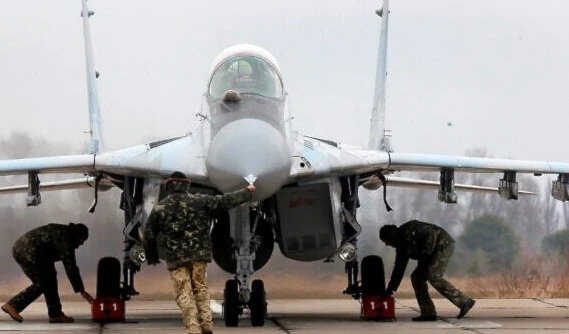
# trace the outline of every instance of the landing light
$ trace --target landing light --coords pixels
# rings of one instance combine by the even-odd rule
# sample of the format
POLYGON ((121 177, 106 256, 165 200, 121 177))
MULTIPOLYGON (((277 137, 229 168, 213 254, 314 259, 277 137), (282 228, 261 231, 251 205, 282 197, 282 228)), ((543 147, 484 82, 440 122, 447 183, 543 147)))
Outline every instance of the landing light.
POLYGON ((342 245, 341 245, 337 253, 339 258, 345 262, 349 262, 355 260, 357 256, 357 249, 355 245, 349 242, 346 243, 342 245))

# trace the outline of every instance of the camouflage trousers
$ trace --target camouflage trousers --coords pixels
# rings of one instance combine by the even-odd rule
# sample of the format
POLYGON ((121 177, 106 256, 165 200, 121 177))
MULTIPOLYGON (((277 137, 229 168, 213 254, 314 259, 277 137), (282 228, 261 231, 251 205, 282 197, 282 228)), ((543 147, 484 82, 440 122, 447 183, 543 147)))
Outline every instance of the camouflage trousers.
POLYGON ((23 290, 7 302, 19 312, 21 312, 41 295, 43 294, 46 302, 49 317, 57 317, 63 314, 62 307, 58 293, 57 273, 53 262, 44 262, 37 259, 30 261, 21 257, 15 251, 13 255, 16 261, 20 266, 23 271, 32 281, 32 285, 23 290))
POLYGON ((206 281, 207 273, 207 263, 203 262, 194 262, 178 267, 169 271, 176 296, 176 301, 182 312, 184 324, 189 334, 197 334, 202 333, 202 329, 212 329, 213 325, 208 288, 206 281))
POLYGON ((423 260, 419 260, 416 268, 411 275, 411 279, 417 301, 422 315, 436 315, 436 308, 429 294, 427 282, 429 282, 438 292, 449 300, 457 307, 461 308, 470 298, 466 296, 443 277, 445 271, 449 261, 454 251, 454 241, 443 237, 437 241, 435 250, 429 259, 423 260))

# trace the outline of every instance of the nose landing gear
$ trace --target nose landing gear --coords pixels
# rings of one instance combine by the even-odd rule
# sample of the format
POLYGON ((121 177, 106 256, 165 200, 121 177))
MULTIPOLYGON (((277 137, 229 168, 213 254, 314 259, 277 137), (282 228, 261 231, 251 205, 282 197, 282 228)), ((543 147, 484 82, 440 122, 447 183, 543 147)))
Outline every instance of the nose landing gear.
POLYGON ((235 279, 226 281, 224 290, 223 313, 224 320, 227 327, 237 327, 239 323, 239 316, 243 314, 245 309, 249 309, 250 313, 251 325, 254 327, 259 327, 264 326, 265 320, 267 313, 267 308, 266 293, 264 288, 264 284, 262 280, 253 280, 250 293, 249 300, 245 300, 239 290, 239 284, 238 280, 235 279))
POLYGON ((239 301, 238 280, 228 280, 225 284, 224 294, 223 309, 223 315, 226 327, 237 327, 239 322, 239 316, 243 313, 243 309, 240 299, 239 301))
POLYGON ((267 306, 266 295, 264 287, 264 284, 262 280, 254 280, 252 283, 251 296, 248 304, 250 312, 251 322, 252 326, 257 327, 264 326, 265 320, 267 313, 267 306))

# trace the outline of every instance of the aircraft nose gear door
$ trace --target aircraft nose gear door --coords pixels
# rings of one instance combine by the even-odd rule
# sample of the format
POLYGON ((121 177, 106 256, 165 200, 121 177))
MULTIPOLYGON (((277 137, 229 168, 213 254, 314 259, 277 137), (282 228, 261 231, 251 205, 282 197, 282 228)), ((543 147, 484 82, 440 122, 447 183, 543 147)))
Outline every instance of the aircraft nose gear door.
MULTIPOLYGON (((254 271, 253 263, 255 259, 255 252, 256 244, 252 238, 255 232, 255 226, 251 230, 251 217, 250 208, 247 204, 229 211, 231 236, 235 243, 235 253, 236 267, 235 278, 226 282, 224 291, 223 314, 226 326, 231 327, 238 327, 239 315, 243 314, 243 310, 247 308, 250 310, 251 322, 252 326, 263 326, 267 311, 266 295, 264 287, 264 283, 260 280, 253 280, 251 287, 249 283, 254 271)), ((258 217, 255 217, 255 222, 257 222, 258 217)), ((260 209, 256 212, 260 215, 260 209)))

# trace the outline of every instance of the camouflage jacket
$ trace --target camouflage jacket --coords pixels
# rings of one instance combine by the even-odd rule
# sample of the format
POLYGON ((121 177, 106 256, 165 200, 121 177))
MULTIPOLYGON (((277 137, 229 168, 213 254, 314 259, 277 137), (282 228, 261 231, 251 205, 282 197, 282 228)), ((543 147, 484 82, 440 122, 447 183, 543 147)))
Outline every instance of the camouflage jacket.
POLYGON ((18 263, 22 265, 37 265, 41 263, 62 261, 64 267, 70 282, 75 292, 84 292, 84 286, 79 269, 76 263, 75 251, 76 247, 70 235, 69 226, 67 225, 51 223, 34 229, 21 236, 13 245, 13 254, 18 263))
POLYGON ((411 220, 401 225, 397 230, 396 253, 395 263, 388 288, 396 291, 399 286, 405 272, 409 259, 419 260, 419 266, 422 261, 429 261, 436 248, 438 243, 443 240, 454 243, 454 239, 443 229, 437 225, 416 220, 411 220))
POLYGON ((154 206, 150 215, 144 232, 143 245, 149 263, 156 262, 158 258, 156 237, 160 232, 165 236, 164 240, 165 254, 168 269, 174 269, 183 264, 194 262, 212 262, 212 246, 210 232, 213 213, 218 210, 227 210, 246 202, 252 198, 252 194, 246 189, 227 194, 214 196, 199 194, 190 194, 188 190, 189 184, 175 182, 175 188, 163 199, 154 206))

